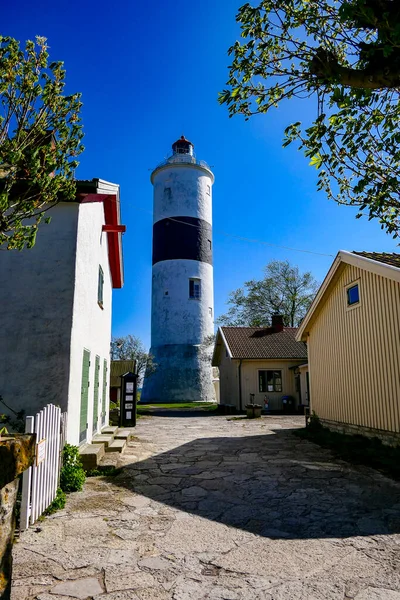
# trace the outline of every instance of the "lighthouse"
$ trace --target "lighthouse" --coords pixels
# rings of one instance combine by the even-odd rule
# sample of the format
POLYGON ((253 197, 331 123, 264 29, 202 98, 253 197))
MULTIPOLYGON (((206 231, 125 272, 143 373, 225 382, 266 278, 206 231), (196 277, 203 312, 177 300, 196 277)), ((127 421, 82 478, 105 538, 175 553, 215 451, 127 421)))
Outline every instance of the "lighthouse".
POLYGON ((214 331, 213 273, 212 249, 212 187, 215 177, 206 162, 196 159, 193 144, 183 136, 172 145, 172 155, 155 168, 151 175, 154 190, 153 221, 151 347, 156 367, 154 372, 145 376, 141 399, 147 402, 162 402, 209 401, 214 399, 211 362, 205 355, 204 342, 214 331))

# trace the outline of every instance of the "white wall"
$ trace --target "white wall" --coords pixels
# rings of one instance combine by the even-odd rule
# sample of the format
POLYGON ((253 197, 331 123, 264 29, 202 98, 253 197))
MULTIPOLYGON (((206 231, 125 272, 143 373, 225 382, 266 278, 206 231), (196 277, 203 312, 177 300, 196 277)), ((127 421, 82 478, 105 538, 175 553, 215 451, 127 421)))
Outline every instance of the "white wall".
POLYGON ((79 205, 79 213, 75 277, 75 295, 74 299, 71 340, 71 364, 69 384, 69 405, 67 441, 79 445, 79 430, 83 349, 90 350, 90 380, 88 406, 88 419, 87 442, 92 439, 95 358, 97 354, 100 358, 98 430, 101 426, 101 412, 103 388, 103 365, 106 358, 108 367, 106 401, 106 424, 108 424, 109 403, 108 392, 108 385, 110 370, 111 312, 112 306, 112 285, 108 257, 107 234, 102 232, 104 221, 104 209, 102 203, 84 203, 79 205), (98 280, 99 264, 104 271, 103 308, 98 305, 98 280))
POLYGON ((154 176, 154 200, 153 221, 154 223, 167 217, 182 216, 187 216, 202 219, 212 224, 212 185, 213 181, 212 174, 196 166, 183 165, 172 164, 171 167, 164 167, 156 172, 154 176), (165 192, 165 188, 171 188, 171 198, 165 192))
MULTIPOLYGON (((201 261, 183 259, 161 260, 153 265, 152 299, 151 351, 158 366, 154 374, 145 377, 142 394, 142 401, 161 402, 211 400, 215 398, 211 367, 204 359, 201 345, 206 337, 214 333, 213 266, 201 261), (191 278, 201 279, 201 298, 197 299, 189 298, 189 282, 191 278)), ((212 224, 212 185, 214 178, 212 172, 194 163, 190 164, 193 159, 188 155, 175 155, 169 159, 170 163, 155 170, 152 175, 152 182, 154 186, 154 223, 169 217, 194 217, 212 224)))
POLYGON ((201 344, 206 336, 213 334, 214 329, 213 286, 213 267, 207 263, 191 260, 179 259, 173 260, 160 261, 153 266, 152 297, 152 327, 151 332, 152 348, 167 344, 201 344), (197 278, 201 280, 201 299, 194 299, 189 297, 189 278, 197 278))
MULTIPOLYGON (((48 403, 59 405, 63 411, 67 410, 70 346, 75 268, 76 237, 79 205, 73 202, 60 204, 48 211, 52 223, 39 225, 35 247, 21 251, 0 251, 0 393, 6 402, 16 410, 25 409, 31 416, 48 403)), ((1 404, 0 412, 7 412, 1 404)))

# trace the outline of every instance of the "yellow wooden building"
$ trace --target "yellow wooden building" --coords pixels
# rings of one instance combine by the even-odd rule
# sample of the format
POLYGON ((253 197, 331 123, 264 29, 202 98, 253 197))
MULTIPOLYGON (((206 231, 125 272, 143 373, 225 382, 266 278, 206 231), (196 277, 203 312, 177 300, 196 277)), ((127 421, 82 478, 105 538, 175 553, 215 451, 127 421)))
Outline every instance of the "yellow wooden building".
POLYGON ((296 339, 307 343, 311 402, 311 409, 329 428, 351 433, 361 433, 371 436, 377 436, 387 443, 400 443, 400 254, 340 251, 334 261, 298 331, 296 339))

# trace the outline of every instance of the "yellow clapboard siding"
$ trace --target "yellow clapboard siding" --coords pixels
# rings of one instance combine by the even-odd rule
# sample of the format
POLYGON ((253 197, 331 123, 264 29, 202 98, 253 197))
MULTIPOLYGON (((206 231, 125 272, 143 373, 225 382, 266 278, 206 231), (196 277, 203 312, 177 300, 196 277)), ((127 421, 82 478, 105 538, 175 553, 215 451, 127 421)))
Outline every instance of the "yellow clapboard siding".
POLYGON ((311 408, 320 418, 394 432, 400 432, 400 310, 400 283, 352 265, 346 265, 335 283, 309 331, 308 345, 310 373, 311 408), (350 310, 347 305, 346 287, 355 281, 359 281, 360 304, 350 310))

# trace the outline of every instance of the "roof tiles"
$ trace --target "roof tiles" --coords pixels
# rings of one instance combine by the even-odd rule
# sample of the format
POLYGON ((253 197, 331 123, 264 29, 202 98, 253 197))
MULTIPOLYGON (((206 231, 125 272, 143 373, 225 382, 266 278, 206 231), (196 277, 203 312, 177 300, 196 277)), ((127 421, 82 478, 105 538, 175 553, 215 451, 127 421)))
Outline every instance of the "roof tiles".
POLYGON ((302 342, 296 342, 295 337, 297 332, 297 328, 285 328, 281 331, 277 331, 271 327, 269 328, 245 327, 227 327, 223 326, 221 329, 231 352, 232 358, 253 359, 307 359, 307 352, 306 345, 302 342))
POLYGON ((353 251, 353 254, 366 258, 370 259, 399 268, 400 268, 400 254, 392 253, 385 253, 358 251, 353 251))

